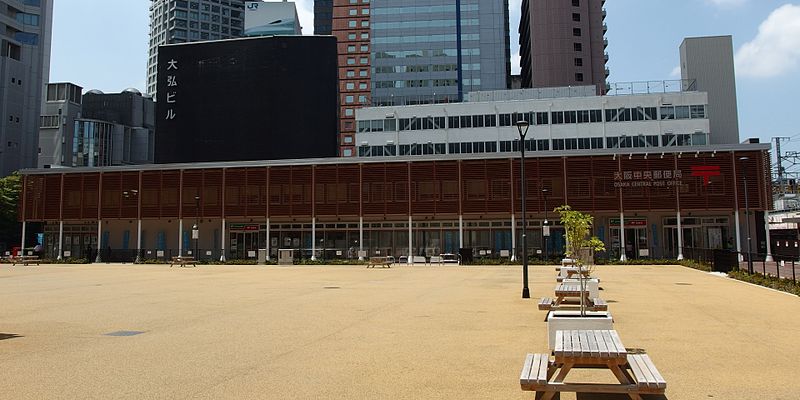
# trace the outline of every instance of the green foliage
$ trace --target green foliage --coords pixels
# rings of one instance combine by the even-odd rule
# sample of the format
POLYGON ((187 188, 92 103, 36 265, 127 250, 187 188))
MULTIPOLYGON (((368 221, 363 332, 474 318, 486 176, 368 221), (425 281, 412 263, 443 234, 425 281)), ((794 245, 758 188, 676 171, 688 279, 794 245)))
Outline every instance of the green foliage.
POLYGON ((759 274, 750 274, 743 270, 735 270, 728 273, 728 276, 735 279, 763 286, 790 293, 795 295, 800 296, 800 285, 788 279, 779 278, 770 276, 766 276, 759 274))
POLYGON ((360 261, 357 259, 336 259, 324 260, 320 259, 316 260, 313 260, 306 258, 303 259, 295 260, 295 265, 366 265, 368 261, 360 261))
MULTIPOLYGON (((488 266, 495 265, 522 265, 522 260, 512 261, 508 258, 476 258, 468 265, 474 265, 479 266, 484 265, 488 266)), ((553 259, 549 259, 529 258, 528 264, 532 266, 543 265, 561 265, 560 260, 553 259)))
POLYGON ((16 245, 21 242, 21 233, 18 220, 18 205, 20 200, 21 184, 21 176, 16 172, 0 179, 0 241, 5 241, 8 246, 16 245))
POLYGON ((595 252, 605 251, 605 245, 598 237, 588 237, 593 221, 593 216, 574 210, 568 205, 563 205, 553 210, 560 214, 561 222, 565 229, 567 242, 565 252, 566 256, 575 260, 577 264, 582 264, 580 255, 583 248, 595 252))
POLYGON ((617 259, 611 259, 597 258, 594 262, 598 265, 679 265, 708 272, 712 271, 710 265, 702 263, 697 261, 685 259, 686 260, 664 259, 632 259, 622 262, 617 259))
POLYGON ((40 262, 43 264, 88 264, 89 260, 85 258, 75 258, 67 257, 69 258, 64 258, 60 260, 56 259, 44 259, 40 262))

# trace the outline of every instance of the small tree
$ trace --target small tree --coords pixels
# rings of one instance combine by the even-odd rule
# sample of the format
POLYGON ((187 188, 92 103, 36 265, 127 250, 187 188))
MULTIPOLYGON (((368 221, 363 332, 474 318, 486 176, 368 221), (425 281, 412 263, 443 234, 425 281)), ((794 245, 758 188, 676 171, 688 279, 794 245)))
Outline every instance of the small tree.
POLYGON ((569 205, 563 205, 553 210, 560 214, 560 220, 566 232, 566 246, 565 251, 566 257, 573 259, 578 270, 579 281, 581 290, 580 305, 581 315, 585 317, 586 306, 584 300, 586 287, 583 275, 583 262, 580 256, 582 250, 588 249, 590 256, 595 252, 605 250, 605 245, 600 239, 594 236, 590 236, 590 231, 593 221, 593 216, 572 209, 569 205))
POLYGON ((18 209, 20 200, 21 184, 21 176, 16 172, 8 176, 0 178, 0 242, 6 242, 5 245, 13 245, 20 242, 20 224, 18 220, 18 209))

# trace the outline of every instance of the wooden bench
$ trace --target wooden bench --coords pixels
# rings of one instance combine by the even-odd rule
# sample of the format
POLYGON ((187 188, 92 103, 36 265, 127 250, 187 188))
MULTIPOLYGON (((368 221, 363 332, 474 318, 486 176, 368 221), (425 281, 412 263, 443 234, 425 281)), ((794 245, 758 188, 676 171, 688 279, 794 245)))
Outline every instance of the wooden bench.
POLYGON ((368 268, 373 268, 378 265, 382 266, 384 268, 391 268, 392 260, 388 257, 370 257, 367 267, 368 268))
MULTIPOLYGON (((580 303, 566 303, 562 302, 556 305, 554 299, 547 297, 542 297, 538 304, 538 309, 546 311, 564 309, 575 309, 580 307, 580 303)), ((586 307, 586 311, 608 311, 608 305, 606 301, 600 298, 589 298, 586 307)))
POLYGON ((12 266, 15 266, 16 264, 20 264, 24 266, 28 266, 30 264, 34 264, 34 263, 38 266, 40 265, 40 261, 38 256, 34 255, 22 255, 11 258, 12 266))
POLYGON ((664 393, 666 386, 666 382, 657 369, 647 354, 629 354, 627 357, 628 361, 628 365, 631 372, 633 380, 639 388, 640 393, 650 393, 659 394, 664 393))
POLYGON ((196 263, 195 258, 192 256, 173 256, 171 260, 170 268, 177 264, 181 267, 185 267, 187 265, 191 265, 195 267, 197 266, 196 263))
POLYGON ((592 304, 591 310, 594 311, 607 311, 608 309, 608 303, 604 300, 600 298, 591 298, 590 301, 592 304))

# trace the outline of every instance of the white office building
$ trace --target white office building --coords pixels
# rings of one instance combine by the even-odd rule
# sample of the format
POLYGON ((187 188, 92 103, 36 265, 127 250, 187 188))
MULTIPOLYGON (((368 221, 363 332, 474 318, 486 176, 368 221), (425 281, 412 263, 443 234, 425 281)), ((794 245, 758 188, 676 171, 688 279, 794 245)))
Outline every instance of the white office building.
POLYGON ((680 82, 671 86, 681 89, 673 92, 664 89, 671 85, 663 83, 649 85, 652 93, 605 96, 587 95, 594 92, 594 88, 529 89, 471 93, 467 103, 433 104, 363 108, 356 111, 358 155, 362 157, 480 153, 517 152, 520 138, 515 122, 526 119, 530 124, 525 141, 526 151, 545 151, 644 148, 652 148, 656 153, 660 148, 730 143, 728 137, 711 131, 707 93, 685 89, 694 87, 691 82, 680 82))

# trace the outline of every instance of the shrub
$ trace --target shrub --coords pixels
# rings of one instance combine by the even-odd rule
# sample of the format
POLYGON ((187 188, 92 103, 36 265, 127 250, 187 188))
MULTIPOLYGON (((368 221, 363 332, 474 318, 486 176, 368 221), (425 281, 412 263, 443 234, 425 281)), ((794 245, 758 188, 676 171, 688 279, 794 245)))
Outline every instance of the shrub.
POLYGON ((767 287, 786 292, 799 296, 800 296, 800 285, 790 280, 786 279, 769 276, 765 276, 757 273, 751 274, 743 270, 735 270, 728 273, 728 276, 735 279, 767 287))
POLYGON ((64 258, 60 260, 56 259, 42 259, 41 262, 43 264, 85 264, 89 263, 89 260, 85 258, 75 258, 67 257, 69 258, 64 258))

